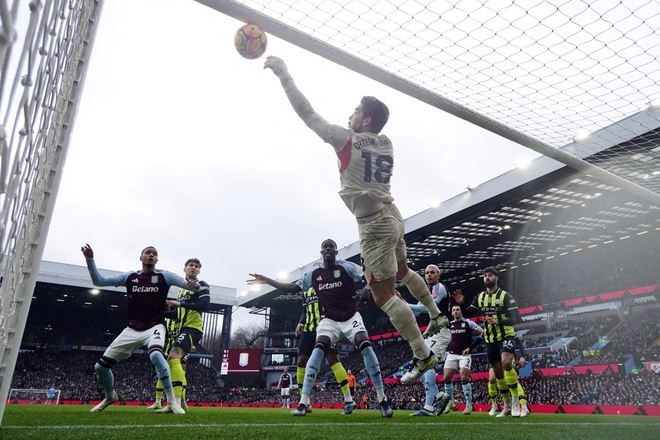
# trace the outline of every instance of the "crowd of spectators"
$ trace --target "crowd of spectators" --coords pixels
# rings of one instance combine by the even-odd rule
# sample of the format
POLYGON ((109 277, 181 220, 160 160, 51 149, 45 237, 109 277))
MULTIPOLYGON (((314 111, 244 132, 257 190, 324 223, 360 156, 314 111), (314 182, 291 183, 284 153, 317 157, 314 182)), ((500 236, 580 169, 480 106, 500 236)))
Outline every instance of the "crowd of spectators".
MULTIPOLYGON (((17 361, 11 387, 25 389, 46 389, 52 387, 61 390, 60 400, 74 400, 89 401, 103 398, 101 390, 96 381, 94 365, 100 357, 100 352, 81 351, 61 352, 36 350, 21 352, 17 361)), ((138 353, 119 363, 113 369, 116 388, 122 400, 129 401, 152 401, 154 397, 156 379, 154 369, 146 354, 138 353)), ((187 369, 188 386, 187 395, 189 400, 204 401, 215 395, 215 372, 197 362, 189 362, 187 369)))
MULTIPOLYGON (((660 375, 643 370, 632 375, 612 374, 588 375, 542 376, 538 374, 522 380, 530 403, 581 404, 617 404, 660 405, 660 375)), ((100 353, 82 351, 66 353, 42 352, 21 352, 12 383, 12 388, 26 388, 45 389, 51 386, 61 390, 61 399, 87 401, 99 399, 103 397, 95 379, 93 366, 100 353)), ((187 369, 189 402, 221 402, 229 404, 277 404, 281 402, 278 389, 218 387, 214 381, 215 372, 197 362, 191 362, 187 369)), ((153 401, 155 379, 152 367, 146 355, 137 354, 118 364, 114 371, 117 391, 121 400, 148 402, 153 401)), ((424 389, 421 383, 410 385, 386 385, 386 392, 396 408, 418 409, 424 400, 424 389)), ((317 385, 317 390, 313 395, 314 403, 328 405, 342 403, 342 395, 336 383, 328 382, 323 386, 317 385)), ((377 404, 373 388, 369 385, 358 384, 354 398, 359 402, 370 407, 377 404)), ((488 403, 486 380, 475 380, 473 384, 474 403, 488 403)), ((457 400, 462 401, 460 382, 455 382, 457 400)))
POLYGON ((648 310, 628 317, 620 322, 614 331, 609 335, 607 344, 602 350, 595 354, 590 356, 583 356, 581 364, 594 364, 610 362, 621 363, 632 356, 638 363, 643 358, 646 360, 652 360, 657 358, 658 352, 658 346, 653 344, 660 335, 660 323, 657 319, 657 310, 648 310))
MULTIPOLYGON (((660 359, 658 340, 660 333, 656 307, 642 312, 638 307, 632 313, 621 315, 614 314, 574 316, 555 322, 550 326, 533 324, 528 330, 532 344, 526 342, 527 358, 534 368, 566 366, 570 363, 587 364, 633 362, 639 367, 626 376, 622 367, 617 374, 542 376, 537 371, 530 377, 522 380, 530 403, 587 404, 635 404, 660 405, 660 376, 643 368, 642 362, 660 359), (557 351, 551 351, 547 344, 560 336, 573 339, 568 345, 557 351), (599 341, 606 342, 600 350, 591 349, 599 341)), ((61 349, 38 348, 23 350, 19 355, 11 387, 18 388, 46 389, 52 386, 61 391, 60 399, 87 401, 101 399, 102 394, 95 377, 94 366, 101 353, 96 351, 70 350, 61 351, 61 349)), ((188 386, 187 394, 189 402, 258 403, 277 404, 281 402, 278 390, 270 388, 223 387, 216 383, 216 371, 193 359, 187 366, 188 386)), ((149 402, 154 398, 155 373, 146 353, 138 353, 121 362, 113 369, 117 391, 121 400, 149 402)), ((396 377, 410 359, 408 344, 399 338, 374 341, 374 347, 379 359, 383 377, 396 377)), ((387 385, 386 392, 396 408, 418 409, 425 398, 422 384, 404 385, 387 385)), ((324 390, 314 393, 313 402, 323 404, 342 403, 342 396, 331 372, 325 365, 318 378, 324 390)), ((339 346, 344 367, 353 371, 362 382, 367 378, 360 352, 343 350, 339 346)), ((362 406, 372 406, 377 404, 373 387, 359 383, 355 397, 362 406)), ((489 367, 483 346, 476 346, 472 367, 473 372, 487 371, 489 367)), ((475 380, 473 388, 476 403, 486 403, 488 399, 485 380, 475 380)), ((462 399, 460 383, 455 385, 457 400, 462 399)))
POLYGON ((593 404, 616 405, 660 405, 660 376, 653 372, 642 371, 637 374, 626 376, 615 374, 556 376, 547 377, 535 376, 523 381, 529 401, 533 403, 547 401, 549 395, 553 404, 593 404))

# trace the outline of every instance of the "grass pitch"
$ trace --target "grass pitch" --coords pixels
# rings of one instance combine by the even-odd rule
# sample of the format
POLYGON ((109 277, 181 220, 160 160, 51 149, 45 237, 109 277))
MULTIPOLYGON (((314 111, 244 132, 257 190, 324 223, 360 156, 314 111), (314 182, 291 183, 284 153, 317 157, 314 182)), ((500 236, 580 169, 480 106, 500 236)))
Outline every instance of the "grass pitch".
POLYGON ((356 410, 351 416, 344 416, 337 410, 316 410, 304 417, 294 417, 285 409, 205 408, 191 408, 185 416, 153 413, 143 407, 112 406, 101 413, 89 413, 90 406, 59 405, 55 406, 7 405, 0 431, 0 439, 20 440, 25 439, 101 439, 105 440, 120 439, 172 439, 183 440, 216 438, 249 440, 278 439, 331 439, 335 440, 364 439, 430 440, 440 438, 483 439, 590 439, 645 439, 660 438, 660 420, 654 417, 640 416, 573 415, 553 414, 533 414, 521 419, 506 418, 497 419, 478 412, 468 416, 457 413, 435 417, 409 417, 410 411, 395 411, 393 419, 382 419, 378 411, 356 410))

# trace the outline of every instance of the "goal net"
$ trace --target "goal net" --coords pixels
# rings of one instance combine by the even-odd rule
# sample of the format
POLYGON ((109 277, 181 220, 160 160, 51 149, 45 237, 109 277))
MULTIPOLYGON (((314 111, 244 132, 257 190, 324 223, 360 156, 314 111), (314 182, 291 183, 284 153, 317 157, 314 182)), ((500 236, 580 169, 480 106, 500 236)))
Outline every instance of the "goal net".
POLYGON ((41 260, 68 146, 70 134, 73 127, 101 8, 102 0, 76 0, 14 1, 0 0, 0 63, 2 67, 0 78, 0 360, 0 421, 3 414, 41 260))
POLYGON ((660 10, 654 1, 539 0, 532 3, 494 0, 356 0, 352 1, 222 0, 195 0, 237 19, 261 25, 267 32, 502 136, 660 205, 660 148, 655 131, 660 125, 660 10))
POLYGON ((55 389, 19 389, 13 388, 9 390, 7 402, 11 404, 13 403, 26 404, 32 404, 55 405, 59 404, 61 392, 61 390, 55 389))

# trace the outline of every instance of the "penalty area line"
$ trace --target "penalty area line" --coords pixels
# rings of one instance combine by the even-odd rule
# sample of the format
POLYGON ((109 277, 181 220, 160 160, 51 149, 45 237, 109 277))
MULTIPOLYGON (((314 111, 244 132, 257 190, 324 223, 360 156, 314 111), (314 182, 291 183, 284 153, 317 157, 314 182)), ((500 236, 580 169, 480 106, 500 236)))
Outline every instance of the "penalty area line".
MULTIPOLYGON (((0 430, 9 429, 34 430, 62 430, 79 429, 83 430, 96 429, 106 430, 129 429, 146 429, 151 428, 155 429, 184 428, 188 429, 195 428, 248 428, 271 427, 281 427, 284 423, 231 423, 223 424, 217 423, 205 424, 172 423, 174 424, 133 424, 111 425, 86 424, 82 425, 8 425, 0 427, 0 430)), ((594 422, 485 422, 473 421, 468 425, 491 426, 586 426, 597 426, 601 427, 612 426, 627 427, 631 426, 644 427, 660 427, 660 423, 613 422, 598 423, 594 422)), ((433 422, 420 424, 388 422, 378 422, 319 423, 298 423, 292 426, 298 427, 303 426, 312 427, 347 426, 388 426, 409 427, 413 425, 417 428, 428 426, 461 426, 463 423, 449 422, 433 422)))

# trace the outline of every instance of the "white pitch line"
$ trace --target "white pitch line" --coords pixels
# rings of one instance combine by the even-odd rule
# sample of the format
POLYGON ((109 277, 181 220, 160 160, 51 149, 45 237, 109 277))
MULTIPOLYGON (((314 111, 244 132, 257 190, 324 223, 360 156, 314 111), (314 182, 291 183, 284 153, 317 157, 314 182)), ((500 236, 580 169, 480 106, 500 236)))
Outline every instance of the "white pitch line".
MULTIPOLYGON (((247 428, 270 427, 281 427, 284 423, 253 423, 249 424, 243 423, 213 424, 190 424, 181 423, 177 424, 143 424, 137 425, 133 424, 115 425, 10 425, 0 427, 0 429, 29 429, 46 430, 91 429, 143 429, 152 428, 156 429, 179 428, 247 428)), ((598 423, 593 422, 481 422, 470 422, 469 425, 494 426, 506 425, 511 426, 595 426, 623 426, 660 427, 660 423, 613 422, 598 423)), ((338 424, 334 423, 298 423, 292 426, 318 427, 339 426, 389 426, 394 425, 404 427, 412 427, 413 423, 384 422, 379 423, 375 422, 351 422, 338 424)), ((462 426, 462 423, 442 422, 431 422, 429 423, 414 424, 416 428, 427 426, 462 426)))

